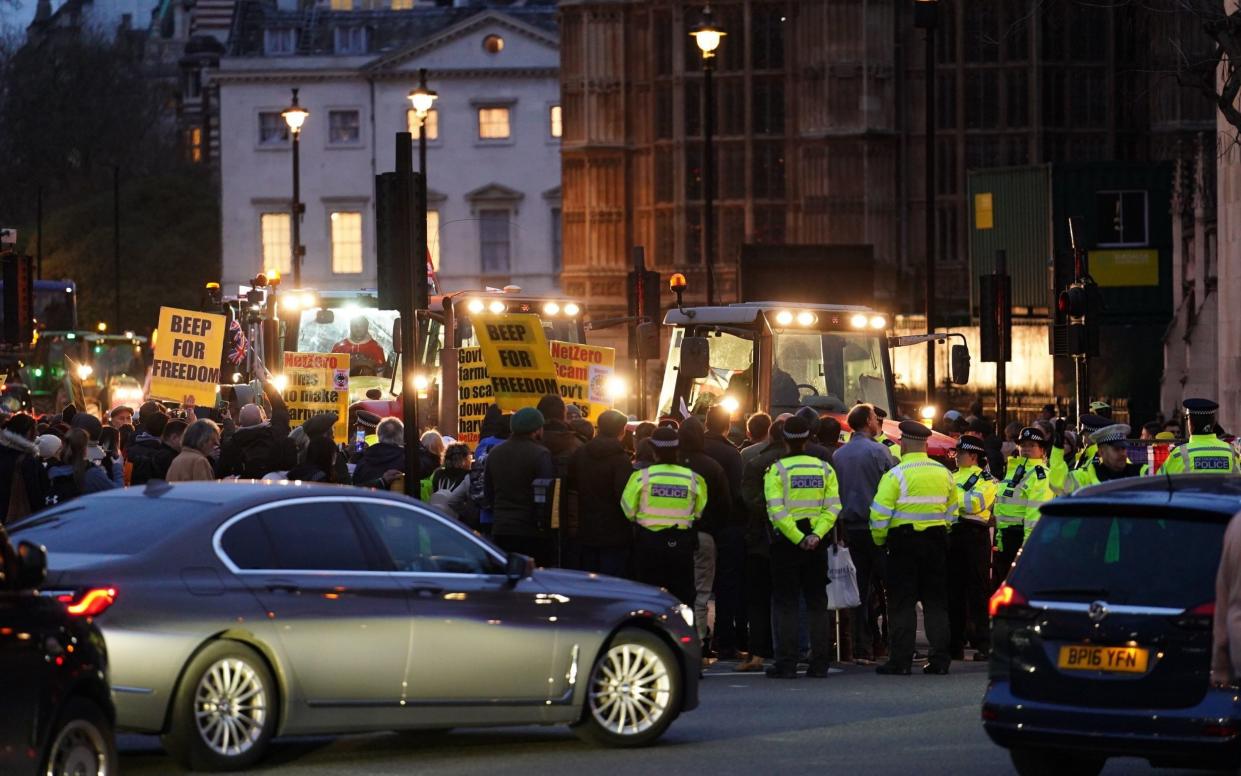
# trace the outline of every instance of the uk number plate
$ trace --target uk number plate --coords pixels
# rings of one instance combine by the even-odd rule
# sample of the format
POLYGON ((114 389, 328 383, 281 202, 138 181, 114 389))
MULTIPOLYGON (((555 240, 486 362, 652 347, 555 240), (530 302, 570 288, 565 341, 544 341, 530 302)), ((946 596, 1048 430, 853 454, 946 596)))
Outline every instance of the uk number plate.
POLYGON ((1139 647, 1119 646, 1070 645, 1060 647, 1058 662, 1058 667, 1063 670, 1097 671, 1123 673, 1143 673, 1147 670, 1149 655, 1148 649, 1139 647))

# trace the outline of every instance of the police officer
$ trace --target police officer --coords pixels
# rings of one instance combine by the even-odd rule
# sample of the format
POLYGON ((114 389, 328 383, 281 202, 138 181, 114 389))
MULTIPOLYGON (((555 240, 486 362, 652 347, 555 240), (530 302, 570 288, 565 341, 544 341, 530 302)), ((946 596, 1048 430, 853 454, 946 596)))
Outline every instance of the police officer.
POLYGON ((947 674, 951 660, 947 591, 948 528, 956 516, 959 504, 957 487, 949 470, 926 455, 926 445, 932 431, 920 423, 905 421, 900 424, 902 454, 900 463, 882 476, 870 513, 870 528, 875 545, 887 547, 890 644, 889 661, 876 669, 879 674, 909 675, 913 658, 916 626, 916 604, 922 602, 926 632, 931 645, 930 660, 923 673, 947 674))
POLYGON ((1019 456, 1011 462, 1004 480, 999 483, 993 511, 996 524, 996 551, 993 569, 993 587, 1004 579, 1028 532, 1027 525, 1031 528, 1038 518, 1039 506, 1054 497, 1051 487, 1050 473, 1044 461, 1048 441, 1043 431, 1036 426, 1022 428, 1018 436, 1019 456))
POLYGON ((1097 431, 1113 424, 1106 418, 1092 414, 1086 414, 1080 418, 1081 442, 1081 449, 1076 456, 1069 458, 1065 456, 1066 436, 1064 419, 1058 418, 1053 421, 1052 446, 1049 458, 1049 467, 1051 486, 1054 495, 1063 495, 1066 491, 1066 482, 1071 471, 1088 469, 1097 459, 1098 447, 1092 437, 1097 431))
POLYGON ((1219 404, 1206 399, 1184 399, 1183 406, 1186 413, 1189 436, 1188 442, 1175 448, 1160 469, 1161 473, 1173 474, 1194 473, 1241 473, 1236 454, 1230 445, 1217 437, 1216 413, 1219 404))
POLYGON ((1112 421, 1106 417, 1091 413, 1082 416, 1080 420, 1082 435, 1082 445, 1083 449, 1071 467, 1075 469, 1084 469, 1094 462, 1098 453, 1097 442, 1094 438, 1095 433, 1106 427, 1113 425, 1112 421))
POLYGON ((1146 473, 1146 466, 1132 463, 1128 459, 1128 438, 1132 428, 1124 424, 1113 424, 1093 432, 1092 437, 1098 449, 1097 460, 1085 468, 1072 471, 1065 483, 1065 493, 1072 493, 1083 488, 1103 482, 1126 477, 1140 476, 1146 473))
POLYGON ((768 516, 772 525, 771 568, 775 623, 775 664, 765 672, 769 678, 793 679, 797 677, 799 599, 804 597, 811 650, 808 677, 827 678, 831 651, 827 606, 826 586, 828 582, 824 539, 835 523, 840 507, 837 479, 831 465, 804 451, 811 431, 807 419, 798 415, 786 420, 783 434, 789 453, 772 464, 764 474, 764 491, 768 516))
POLYGON ((621 508, 626 517, 638 526, 634 542, 636 578, 641 582, 665 588, 685 604, 692 607, 695 599, 694 560, 697 533, 693 525, 701 515, 707 503, 707 487, 703 478, 687 468, 676 464, 679 442, 677 429, 660 426, 648 440, 655 450, 656 463, 632 474, 622 495, 621 508))
POLYGON ((958 491, 959 508, 949 536, 948 583, 950 634, 950 646, 953 659, 963 659, 966 637, 978 652, 974 660, 984 660, 989 653, 989 631, 988 600, 991 590, 989 585, 992 511, 997 487, 996 481, 980 464, 985 463, 983 440, 973 435, 963 435, 957 443, 957 470, 953 475, 958 491))
POLYGON ((901 459, 901 452, 899 447, 895 441, 887 437, 883 430, 883 422, 887 417, 887 412, 881 407, 875 406, 874 411, 880 422, 880 430, 874 440, 885 446, 893 457, 898 463, 901 459))

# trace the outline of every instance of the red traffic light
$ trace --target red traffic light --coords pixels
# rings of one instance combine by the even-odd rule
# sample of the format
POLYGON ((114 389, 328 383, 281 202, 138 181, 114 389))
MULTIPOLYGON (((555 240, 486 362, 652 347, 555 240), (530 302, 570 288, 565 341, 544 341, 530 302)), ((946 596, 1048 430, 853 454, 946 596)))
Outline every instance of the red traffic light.
POLYGON ((1085 287, 1081 285, 1075 284, 1070 286, 1059 294, 1057 300, 1057 310, 1060 315, 1075 318, 1084 317, 1087 313, 1087 295, 1085 287))

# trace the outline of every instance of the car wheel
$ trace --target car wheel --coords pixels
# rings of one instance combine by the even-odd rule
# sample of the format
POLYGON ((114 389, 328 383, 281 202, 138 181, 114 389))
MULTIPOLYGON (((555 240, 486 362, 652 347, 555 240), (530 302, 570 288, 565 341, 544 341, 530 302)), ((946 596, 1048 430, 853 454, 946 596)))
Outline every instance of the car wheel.
POLYGON ((234 641, 221 640, 211 644, 197 654, 188 665, 175 697, 170 732, 163 738, 164 746, 173 757, 192 770, 231 770, 247 767, 261 759, 274 735, 277 721, 277 689, 273 678, 264 661, 253 649, 234 641))
POLYGON ((1106 759, 1080 754, 1048 749, 1016 748, 1009 753, 1015 769, 1020 776, 1096 776, 1102 771, 1106 759))
POLYGON ((74 697, 69 699, 59 717, 51 737, 41 774, 49 776, 69 776, 73 774, 89 774, 103 776, 115 776, 119 771, 113 726, 98 705, 82 697, 74 697))
POLYGON ((656 635, 641 629, 623 629, 611 640, 594 665, 588 682, 582 720, 573 728, 580 738, 594 744, 616 747, 634 747, 650 744, 663 734, 680 711, 681 697, 681 679, 679 665, 671 649, 656 635))

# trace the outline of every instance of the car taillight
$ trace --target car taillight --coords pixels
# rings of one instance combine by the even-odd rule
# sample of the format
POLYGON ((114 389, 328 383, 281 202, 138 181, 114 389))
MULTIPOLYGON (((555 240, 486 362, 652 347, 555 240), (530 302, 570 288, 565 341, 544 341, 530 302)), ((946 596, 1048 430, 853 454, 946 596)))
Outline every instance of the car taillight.
POLYGON ((89 588, 79 594, 65 593, 57 596, 57 600, 66 604, 66 608, 69 613, 77 616, 92 617, 97 616, 107 610, 115 601, 117 594, 116 588, 89 588))
POLYGON ((1195 630, 1212 630, 1215 607, 1214 600, 1187 609, 1180 615, 1175 618, 1174 622, 1178 627, 1195 630))
POLYGON ((989 616, 995 617, 1004 610, 1011 607, 1021 606, 1028 603, 1026 598, 1014 588, 1004 582, 989 599, 989 616))

